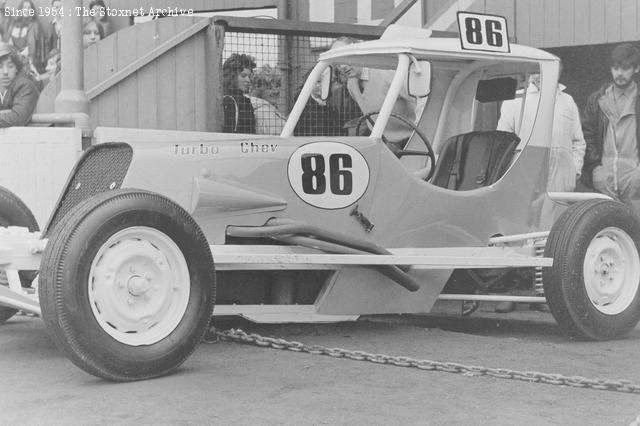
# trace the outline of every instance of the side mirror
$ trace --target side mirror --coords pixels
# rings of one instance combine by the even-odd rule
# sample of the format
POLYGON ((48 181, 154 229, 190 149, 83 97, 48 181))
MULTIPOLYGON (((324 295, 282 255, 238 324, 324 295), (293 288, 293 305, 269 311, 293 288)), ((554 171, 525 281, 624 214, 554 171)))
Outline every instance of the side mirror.
POLYGON ((408 82, 407 87, 409 95, 418 98, 422 98, 428 96, 430 92, 431 72, 431 65, 429 61, 423 61, 413 61, 409 67, 408 76, 408 82))
POLYGON ((333 78, 333 71, 331 65, 322 72, 321 79, 321 99, 326 100, 329 96, 332 85, 333 78))

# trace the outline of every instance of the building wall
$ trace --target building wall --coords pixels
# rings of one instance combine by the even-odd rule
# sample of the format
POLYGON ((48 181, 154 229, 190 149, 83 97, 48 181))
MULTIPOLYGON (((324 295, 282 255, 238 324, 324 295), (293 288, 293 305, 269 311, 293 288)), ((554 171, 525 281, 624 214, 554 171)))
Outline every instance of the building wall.
MULTIPOLYGON (((419 0, 398 23, 414 26, 422 26, 448 8, 460 8, 485 13, 499 14, 507 17, 510 35, 519 43, 540 47, 556 47, 610 43, 640 39, 640 0, 423 0, 419 0)), ((116 9, 147 8, 190 8, 199 12, 236 9, 257 9, 270 7, 287 8, 289 18, 296 20, 345 23, 378 24, 403 0, 182 0, 178 3, 174 0, 104 0, 108 6, 116 9)), ((130 25, 130 18, 111 18, 114 28, 119 29, 130 25)), ((51 0, 34 0, 36 6, 49 7, 51 0)), ((456 22, 452 19, 444 29, 457 30, 456 22)), ((18 7, 20 0, 7 0, 7 6, 18 7)), ((51 20, 47 17, 39 16, 41 22, 44 26, 51 20)), ((83 0, 88 6, 89 0, 83 0)))
POLYGON ((519 43, 528 44, 540 47, 554 47, 611 43, 623 41, 636 40, 640 38, 640 29, 638 22, 640 15, 640 2, 636 0, 607 1, 603 0, 546 0, 542 1, 524 0, 519 0, 515 3, 516 13, 517 38, 519 43))
MULTIPOLYGON (((186 9, 190 8, 200 12, 245 9, 257 9, 269 7, 287 8, 289 18, 294 20, 343 23, 378 24, 403 0, 183 0, 179 2, 172 0, 138 0, 134 2, 127 0, 105 0, 110 7, 121 8, 141 7, 145 9, 151 8, 178 7, 186 9)), ((406 24, 420 26, 422 25, 421 1, 419 0, 403 20, 406 24)))
MULTIPOLYGON (((568 46, 613 43, 640 39, 640 0, 474 0, 468 10, 505 16, 508 22, 510 33, 521 44, 544 48, 554 48, 568 46)), ((459 3, 468 3, 463 1, 434 0, 426 2, 426 20, 435 15, 445 7, 455 7, 459 3)), ((450 21, 448 29, 455 31, 457 27, 455 21, 450 21)))

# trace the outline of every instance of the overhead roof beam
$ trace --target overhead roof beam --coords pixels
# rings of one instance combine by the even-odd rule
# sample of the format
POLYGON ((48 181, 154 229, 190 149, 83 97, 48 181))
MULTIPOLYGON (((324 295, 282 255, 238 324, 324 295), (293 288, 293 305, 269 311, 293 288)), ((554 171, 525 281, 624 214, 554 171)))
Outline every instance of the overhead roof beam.
POLYGON ((379 25, 383 26, 387 26, 396 22, 418 1, 416 0, 403 0, 400 4, 393 9, 390 13, 379 25))
POLYGON ((442 7, 427 21, 423 27, 427 29, 445 31, 454 24, 457 22, 457 11, 466 11, 474 4, 476 0, 450 0, 447 4, 442 7))

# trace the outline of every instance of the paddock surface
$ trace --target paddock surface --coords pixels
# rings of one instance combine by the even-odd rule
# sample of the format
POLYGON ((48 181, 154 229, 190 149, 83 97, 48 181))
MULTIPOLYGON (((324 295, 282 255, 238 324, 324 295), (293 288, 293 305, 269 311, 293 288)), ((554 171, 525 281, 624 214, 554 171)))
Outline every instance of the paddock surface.
MULTIPOLYGON (((82 372, 61 355, 47 336, 41 319, 18 315, 0 326, 1 424, 58 425, 126 425, 130 424, 177 425, 442 425, 475 424, 508 425, 519 424, 554 425, 630 425, 640 413, 640 394, 630 394, 465 374, 428 371, 265 348, 230 342, 202 343, 193 356, 174 374, 159 379, 130 383, 109 383, 82 372)), ((627 339, 611 342, 575 342, 561 335, 550 314, 521 310, 507 314, 495 314, 488 302, 470 317, 460 318, 458 302, 440 302, 431 316, 370 316, 353 323, 313 325, 258 325, 240 320, 216 320, 218 329, 240 328, 245 331, 315 345, 487 367, 629 381, 640 385, 640 363, 636 362, 640 341, 640 326, 627 339)))

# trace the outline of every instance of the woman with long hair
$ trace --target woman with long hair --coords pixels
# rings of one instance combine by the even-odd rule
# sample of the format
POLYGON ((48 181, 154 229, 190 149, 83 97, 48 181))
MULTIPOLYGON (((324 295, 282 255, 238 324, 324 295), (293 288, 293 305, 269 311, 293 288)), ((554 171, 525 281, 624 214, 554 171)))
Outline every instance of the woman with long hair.
POLYGON ((250 100, 247 96, 251 88, 251 77, 256 65, 255 61, 250 55, 233 53, 224 63, 223 68, 223 87, 224 91, 223 102, 224 119, 223 126, 223 132, 228 133, 243 133, 256 134, 256 122, 253 108, 250 100))
POLYGON ((103 39, 104 37, 104 31, 101 25, 98 21, 94 20, 87 20, 83 28, 83 47, 85 48, 103 39))

